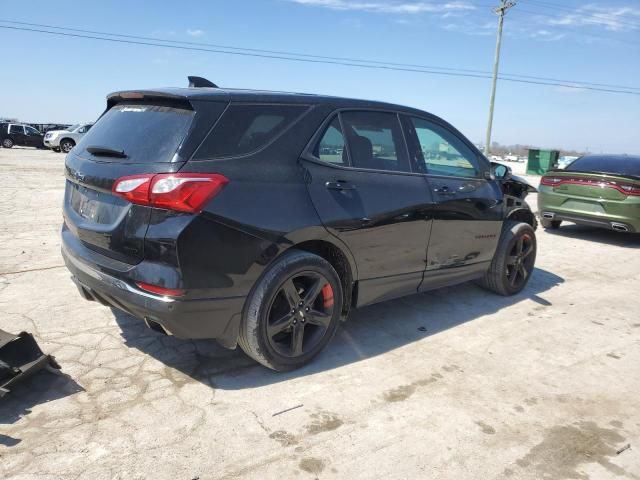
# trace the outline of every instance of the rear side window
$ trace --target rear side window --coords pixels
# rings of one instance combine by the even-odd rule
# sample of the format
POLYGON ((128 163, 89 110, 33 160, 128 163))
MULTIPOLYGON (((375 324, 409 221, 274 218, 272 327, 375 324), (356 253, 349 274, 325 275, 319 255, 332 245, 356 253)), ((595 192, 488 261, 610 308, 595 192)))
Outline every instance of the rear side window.
POLYGON ((230 157, 245 155, 257 151, 273 140, 297 119, 307 108, 306 106, 294 105, 232 104, 225 112, 212 131, 198 150, 196 157, 204 159, 230 157))
POLYGON ((12 125, 10 127, 9 133, 12 134, 24 134, 24 126, 12 125))
MULTIPOLYGON (((112 149, 124 151, 127 156, 125 161, 139 163, 171 162, 176 152, 188 133, 194 114, 193 110, 154 105, 133 105, 119 104, 107 111, 82 139, 74 150, 89 155, 85 149, 91 146, 106 147, 112 149)), ((105 161, 124 161, 111 157, 100 157, 105 161)))
POLYGON ((587 172, 596 172, 607 173, 626 176, 640 176, 640 157, 610 157, 586 156, 576 159, 564 171, 587 172))
POLYGON ((407 172, 411 171, 399 119, 395 113, 364 111, 352 111, 340 113, 348 143, 352 167, 379 170, 407 172))

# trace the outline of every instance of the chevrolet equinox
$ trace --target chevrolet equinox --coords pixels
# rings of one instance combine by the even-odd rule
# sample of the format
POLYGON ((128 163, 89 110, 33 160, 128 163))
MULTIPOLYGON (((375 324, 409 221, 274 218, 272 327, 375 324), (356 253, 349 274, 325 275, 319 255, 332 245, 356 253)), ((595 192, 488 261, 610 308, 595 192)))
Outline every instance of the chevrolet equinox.
POLYGON ((156 330, 184 339, 213 338, 229 349, 238 345, 253 359, 279 372, 303 366, 323 349, 352 308, 472 280, 503 296, 521 292, 533 273, 536 254, 535 218, 523 198, 535 189, 504 166, 490 163, 469 140, 446 121, 421 110, 378 102, 303 94, 223 89, 199 77, 191 77, 190 87, 124 91, 108 95, 106 111, 66 158, 62 254, 82 297, 128 312, 156 330))

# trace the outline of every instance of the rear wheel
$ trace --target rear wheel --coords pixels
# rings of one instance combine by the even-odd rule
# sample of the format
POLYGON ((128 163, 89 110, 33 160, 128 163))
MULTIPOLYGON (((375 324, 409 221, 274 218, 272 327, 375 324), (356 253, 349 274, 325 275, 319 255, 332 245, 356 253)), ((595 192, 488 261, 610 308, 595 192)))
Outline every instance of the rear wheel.
POLYGON ((5 148, 12 148, 14 145, 14 143, 12 139, 10 138, 6 138, 2 140, 2 146, 5 148))
POLYGON ((542 218, 541 221, 541 225, 546 229, 557 229, 561 226, 561 221, 557 220, 552 220, 544 218, 542 218))
POLYGON ((495 254, 489 270, 480 282, 481 286, 501 295, 508 296, 518 293, 525 288, 534 270, 537 248, 537 244, 534 230, 529 224, 513 221, 507 221, 504 228, 495 254))
POLYGON ((64 153, 69 153, 74 146, 75 146, 75 142, 73 140, 69 139, 63 139, 60 143, 60 150, 64 153))
POLYGON ((260 279, 250 295, 244 312, 239 335, 239 344, 246 354, 265 366, 278 371, 284 371, 299 368, 313 359, 333 337, 338 327, 342 308, 343 296, 341 284, 338 275, 331 265, 321 257, 305 252, 293 250, 283 255, 260 279))

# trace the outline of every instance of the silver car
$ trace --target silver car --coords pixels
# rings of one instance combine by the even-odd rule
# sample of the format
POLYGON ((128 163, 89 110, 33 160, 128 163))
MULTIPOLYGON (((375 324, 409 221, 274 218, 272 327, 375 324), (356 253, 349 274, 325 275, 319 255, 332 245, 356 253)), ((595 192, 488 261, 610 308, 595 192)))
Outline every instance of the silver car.
POLYGON ((68 153, 80 140, 84 135, 94 125, 90 123, 88 124, 80 124, 74 125, 65 130, 56 130, 47 132, 44 137, 44 144, 45 146, 58 152, 68 153))

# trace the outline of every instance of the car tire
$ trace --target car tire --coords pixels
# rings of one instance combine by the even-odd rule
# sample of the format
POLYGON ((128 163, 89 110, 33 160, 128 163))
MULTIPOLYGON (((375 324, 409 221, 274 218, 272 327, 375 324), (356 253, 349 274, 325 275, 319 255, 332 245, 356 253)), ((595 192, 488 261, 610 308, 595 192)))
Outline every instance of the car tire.
POLYGON ((541 219, 541 224, 544 229, 551 229, 555 230, 559 228, 561 224, 561 221, 557 220, 552 220, 544 218, 541 219))
POLYGON ((2 147, 5 148, 12 148, 14 145, 14 143, 12 139, 10 138, 4 138, 2 141, 2 147))
POLYGON ((287 252, 265 271, 252 290, 246 302, 241 323, 238 342, 243 351, 249 356, 266 367, 278 371, 287 371, 302 367, 313 359, 333 337, 339 325, 343 302, 343 294, 340 279, 333 266, 322 257, 306 252, 293 249, 287 252))
POLYGON ((481 286, 500 295, 509 296, 519 293, 525 288, 534 271, 537 248, 537 243, 534 230, 529 224, 515 221, 506 221, 490 268, 479 282, 481 286))
POLYGON ((63 139, 60 143, 60 150, 64 153, 69 153, 74 146, 75 146, 75 142, 73 140, 69 139, 63 139))

